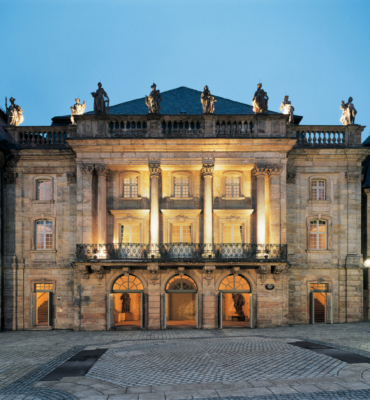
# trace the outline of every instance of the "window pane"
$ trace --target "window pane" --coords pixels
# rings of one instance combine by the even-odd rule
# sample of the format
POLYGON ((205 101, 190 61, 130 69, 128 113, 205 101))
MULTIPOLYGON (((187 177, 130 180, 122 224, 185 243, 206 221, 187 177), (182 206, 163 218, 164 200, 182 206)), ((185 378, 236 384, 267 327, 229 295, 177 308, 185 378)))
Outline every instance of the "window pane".
POLYGON ((223 243, 232 243, 231 234, 231 225, 224 225, 223 228, 223 243))
POLYGON ((325 181, 321 180, 313 180, 311 183, 311 199, 314 200, 325 200, 325 181))
POLYGON ((51 181, 46 181, 40 180, 36 182, 37 188, 37 200, 51 200, 51 181))
POLYGON ((139 225, 136 225, 132 226, 132 243, 140 243, 140 227, 139 225))
POLYGON ((230 177, 225 179, 225 193, 226 197, 239 197, 240 195, 240 178, 238 177, 230 177))
POLYGON ((191 243, 191 226, 182 226, 183 233, 182 242, 189 243, 191 243))
POLYGON ((124 178, 123 183, 124 181, 123 193, 123 197, 126 198, 131 198, 138 197, 138 178, 136 177, 132 177, 134 178, 124 178))
POLYGON ((232 228, 234 228, 234 243, 242 244, 242 226, 238 226, 236 225, 232 228))
POLYGON ((172 242, 175 243, 179 243, 180 241, 180 226, 173 225, 172 230, 172 242))

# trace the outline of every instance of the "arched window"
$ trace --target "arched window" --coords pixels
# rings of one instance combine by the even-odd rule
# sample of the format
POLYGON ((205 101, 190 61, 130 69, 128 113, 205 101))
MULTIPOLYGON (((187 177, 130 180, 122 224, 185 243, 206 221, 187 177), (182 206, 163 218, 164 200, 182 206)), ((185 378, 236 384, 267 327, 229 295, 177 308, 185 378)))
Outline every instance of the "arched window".
POLYGON ((327 221, 323 220, 311 220, 310 223, 310 249, 316 250, 320 250, 327 249, 327 221))
POLYGON ((173 277, 168 281, 166 288, 167 291, 196 291, 197 289, 196 283, 193 279, 186 275, 177 275, 173 277))
POLYGON ((117 279, 114 283, 113 287, 113 291, 141 291, 144 289, 141 280, 135 276, 130 274, 130 275, 126 276, 122 276, 117 279))
POLYGON ((53 249, 53 222, 49 220, 39 220, 37 221, 36 222, 36 250, 49 250, 53 249))
POLYGON ((243 276, 237 275, 238 276, 233 275, 229 275, 223 279, 219 287, 220 292, 221 291, 237 291, 250 292, 250 286, 248 282, 243 276))
POLYGON ((36 183, 36 199, 39 200, 51 200, 52 193, 51 180, 37 180, 36 183))
POLYGON ((311 181, 311 200, 325 200, 325 195, 326 197, 325 190, 325 180, 320 180, 316 179, 311 181))

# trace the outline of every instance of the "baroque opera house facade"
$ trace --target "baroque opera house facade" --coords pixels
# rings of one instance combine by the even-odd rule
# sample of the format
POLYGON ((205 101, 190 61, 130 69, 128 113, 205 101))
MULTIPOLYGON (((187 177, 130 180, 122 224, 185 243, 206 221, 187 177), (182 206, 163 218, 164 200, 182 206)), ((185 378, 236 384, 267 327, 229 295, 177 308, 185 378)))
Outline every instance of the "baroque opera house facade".
POLYGON ((211 95, 207 86, 203 92, 183 87, 160 93, 153 84, 150 96, 109 107, 105 90, 100 85, 94 96, 94 111, 84 113, 85 104, 76 103, 71 109, 73 116, 55 117, 51 126, 28 126, 12 123, 2 114, 3 188, 3 219, 2 312, 4 328, 8 330, 51 329, 91 330, 256 327, 284 326, 292 324, 357 322, 363 319, 363 261, 361 253, 361 165, 370 150, 361 146, 362 126, 356 124, 316 126, 303 125, 286 97, 279 113, 267 110, 268 97, 259 84, 251 106, 211 95))

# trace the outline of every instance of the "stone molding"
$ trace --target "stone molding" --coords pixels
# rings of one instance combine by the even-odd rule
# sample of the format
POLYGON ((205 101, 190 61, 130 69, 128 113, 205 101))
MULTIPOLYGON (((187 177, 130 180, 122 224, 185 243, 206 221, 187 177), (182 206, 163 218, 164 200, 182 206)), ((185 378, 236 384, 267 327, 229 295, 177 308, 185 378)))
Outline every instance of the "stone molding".
POLYGON ((158 177, 160 176, 162 172, 161 167, 159 163, 150 163, 149 166, 150 177, 158 177))
POLYGON ((201 173, 204 179, 205 176, 210 176, 212 177, 214 173, 214 163, 207 163, 202 165, 201 173))
POLYGON ((93 272, 96 275, 97 279, 101 280, 103 277, 103 275, 104 267, 100 265, 92 265, 91 267, 93 272))
POLYGON ((232 270, 231 271, 234 276, 238 276, 240 272, 240 267, 234 267, 230 269, 232 270))
POLYGON ((183 214, 180 214, 176 216, 175 219, 178 222, 184 222, 188 220, 188 216, 187 216, 183 214))
POLYGON ((128 267, 122 267, 122 271, 125 277, 128 277, 130 273, 130 268, 128 267))
POLYGON ((273 276, 275 281, 276 280, 280 278, 282 273, 284 272, 285 268, 283 265, 277 265, 274 267, 274 271, 273 276))
POLYGON ((89 270, 87 265, 80 265, 78 268, 79 271, 82 275, 84 279, 89 279, 89 270))
POLYGON ((266 164, 265 164, 259 163, 261 164, 256 164, 252 170, 252 173, 255 177, 256 178, 259 176, 263 176, 269 173, 269 166, 266 164))
POLYGON ((158 277, 159 268, 158 264, 154 263, 147 265, 147 270, 148 270, 150 274, 149 278, 152 285, 155 285, 159 283, 159 275, 158 277))
POLYGON ((259 274, 262 282, 265 282, 267 278, 267 275, 271 273, 271 269, 270 265, 260 265, 258 271, 259 274))
POLYGON ((274 176, 279 176, 281 173, 283 168, 282 164, 270 164, 272 165, 268 165, 268 173, 269 177, 274 176))
POLYGON ((8 171, 4 173, 4 179, 5 183, 10 184, 15 184, 17 180, 18 174, 17 172, 9 171, 8 171))
POLYGON ((95 167, 94 169, 94 164, 82 164, 81 167, 81 171, 83 175, 87 176, 91 175, 90 176, 94 173, 95 167))
POLYGON ((109 170, 106 165, 100 164, 96 165, 95 166, 95 170, 98 176, 105 176, 105 177, 109 174, 109 170))
POLYGON ((295 184, 296 182, 296 173, 294 172, 288 172, 287 174, 287 178, 286 180, 288 184, 295 184))
POLYGON ((346 177, 349 183, 350 182, 354 182, 354 183, 358 181, 359 177, 359 174, 358 173, 350 172, 346 172, 346 177))
POLYGON ((66 172, 67 182, 69 184, 75 184, 76 182, 76 173, 74 172, 68 172, 67 174, 66 172))
POLYGON ((240 216, 233 214, 230 216, 226 217, 226 220, 231 223, 241 222, 239 221, 241 220, 240 216))
POLYGON ((214 271, 215 271, 216 267, 215 266, 211 266, 207 265, 203 267, 203 268, 206 274, 205 276, 206 282, 207 280, 207 285, 211 285, 210 284, 212 280, 212 276, 214 271))

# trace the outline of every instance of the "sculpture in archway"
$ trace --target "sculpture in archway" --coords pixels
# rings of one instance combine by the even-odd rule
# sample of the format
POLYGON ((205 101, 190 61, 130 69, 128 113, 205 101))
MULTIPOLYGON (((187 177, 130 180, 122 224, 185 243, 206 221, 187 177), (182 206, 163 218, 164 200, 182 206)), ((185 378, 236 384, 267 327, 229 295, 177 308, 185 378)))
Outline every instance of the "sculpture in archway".
POLYGON ((130 308, 131 300, 130 295, 127 293, 123 293, 120 298, 120 299, 122 302, 122 313, 128 313, 130 312, 130 308))
POLYGON ((245 315, 243 309, 245 302, 244 296, 240 293, 233 293, 232 296, 234 303, 234 307, 237 315, 243 316, 245 315))

